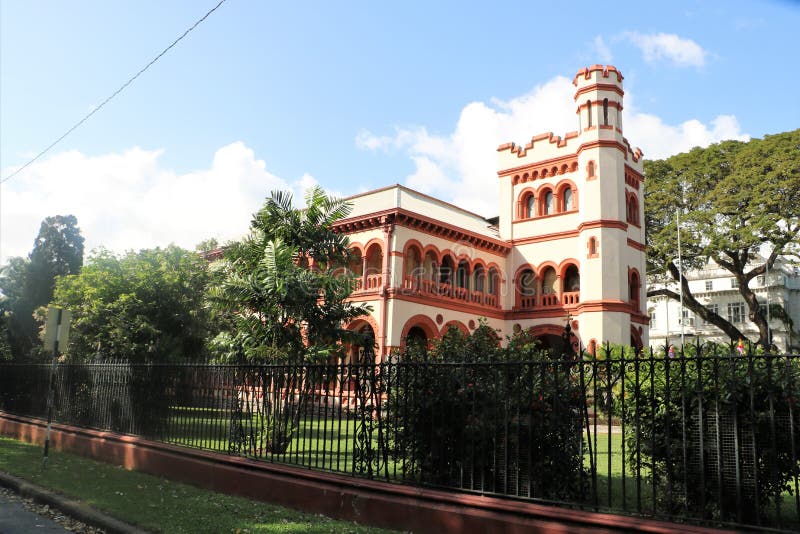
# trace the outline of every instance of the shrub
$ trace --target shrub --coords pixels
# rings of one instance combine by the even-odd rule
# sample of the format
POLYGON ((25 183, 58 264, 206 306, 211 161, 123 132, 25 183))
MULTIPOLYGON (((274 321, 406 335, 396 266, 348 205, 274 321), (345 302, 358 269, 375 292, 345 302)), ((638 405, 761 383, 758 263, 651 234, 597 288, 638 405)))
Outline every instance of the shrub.
POLYGON ((633 360, 624 370, 624 405, 618 400, 614 408, 624 421, 628 464, 631 469, 648 473, 652 483, 659 487, 660 506, 669 512, 677 512, 685 507, 697 514, 712 519, 754 522, 764 518, 768 509, 775 506, 778 496, 791 488, 789 483, 798 473, 797 448, 800 444, 800 416, 795 402, 800 396, 797 378, 800 370, 795 360, 773 355, 732 356, 728 350, 720 357, 716 348, 709 349, 707 355, 695 348, 690 355, 673 359, 653 356, 633 360))
POLYGON ((496 334, 483 323, 470 335, 465 335, 453 327, 428 349, 409 349, 401 363, 391 367, 394 396, 389 399, 389 421, 395 456, 406 466, 407 474, 418 477, 422 482, 438 485, 456 486, 482 491, 524 495, 553 500, 578 499, 584 490, 582 428, 585 406, 576 361, 539 350, 528 334, 520 333, 509 339, 506 348, 500 347, 496 334))

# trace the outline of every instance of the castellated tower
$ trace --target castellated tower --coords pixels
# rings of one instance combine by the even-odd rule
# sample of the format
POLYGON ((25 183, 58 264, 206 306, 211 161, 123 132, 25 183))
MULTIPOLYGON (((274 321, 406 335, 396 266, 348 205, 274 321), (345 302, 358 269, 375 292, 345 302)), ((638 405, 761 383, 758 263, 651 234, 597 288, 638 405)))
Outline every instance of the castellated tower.
POLYGON ((644 285, 645 265, 642 152, 633 149, 623 135, 623 76, 614 66, 593 65, 578 72, 574 80, 578 130, 560 137, 549 133, 535 136, 524 147, 510 143, 499 146, 500 209, 499 226, 500 238, 511 243, 512 251, 507 260, 503 308, 511 310, 510 320, 517 326, 542 334, 555 334, 563 327, 567 311, 573 319, 573 327, 583 346, 604 342, 644 345, 648 343, 644 285))

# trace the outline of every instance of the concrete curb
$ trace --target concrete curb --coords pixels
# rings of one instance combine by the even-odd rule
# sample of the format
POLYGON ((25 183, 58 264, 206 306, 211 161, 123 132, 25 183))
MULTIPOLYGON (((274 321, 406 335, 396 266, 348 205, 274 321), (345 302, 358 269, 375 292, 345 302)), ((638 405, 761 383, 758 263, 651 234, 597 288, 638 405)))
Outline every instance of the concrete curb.
POLYGON ((10 489, 14 491, 23 497, 29 498, 40 504, 45 504, 89 525, 105 530, 108 534, 147 534, 148 531, 142 530, 104 514, 79 501, 72 500, 64 496, 26 481, 15 476, 0 472, 0 485, 10 489))

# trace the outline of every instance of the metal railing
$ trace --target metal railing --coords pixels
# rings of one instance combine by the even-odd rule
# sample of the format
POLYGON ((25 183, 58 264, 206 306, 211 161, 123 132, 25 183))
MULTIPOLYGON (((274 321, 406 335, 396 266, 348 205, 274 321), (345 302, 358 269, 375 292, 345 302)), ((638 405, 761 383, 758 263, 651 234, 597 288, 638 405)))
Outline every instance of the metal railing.
MULTIPOLYGON (((134 435, 173 444, 386 481, 497 495, 595 510, 718 525, 744 525, 765 528, 800 529, 800 383, 800 355, 733 355, 711 349, 670 359, 654 354, 565 357, 536 353, 527 361, 458 362, 392 360, 378 364, 218 365, 140 365, 121 363, 59 364, 55 372, 55 418, 58 422, 134 435)), ((45 416, 50 365, 1 363, 0 368, 0 410, 21 415, 45 416)))

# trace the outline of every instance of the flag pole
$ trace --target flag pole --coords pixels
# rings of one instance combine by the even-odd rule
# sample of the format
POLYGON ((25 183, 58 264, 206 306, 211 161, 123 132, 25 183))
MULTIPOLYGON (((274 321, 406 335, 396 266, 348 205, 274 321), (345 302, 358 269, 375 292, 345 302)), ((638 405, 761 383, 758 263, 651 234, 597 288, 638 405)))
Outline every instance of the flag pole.
POLYGON ((676 212, 676 225, 677 229, 678 251, 679 277, 678 284, 679 282, 680 306, 680 314, 679 314, 681 329, 681 347, 683 348, 685 342, 684 309, 684 297, 682 280, 683 276, 682 269, 681 236, 680 231, 680 207, 676 212))

